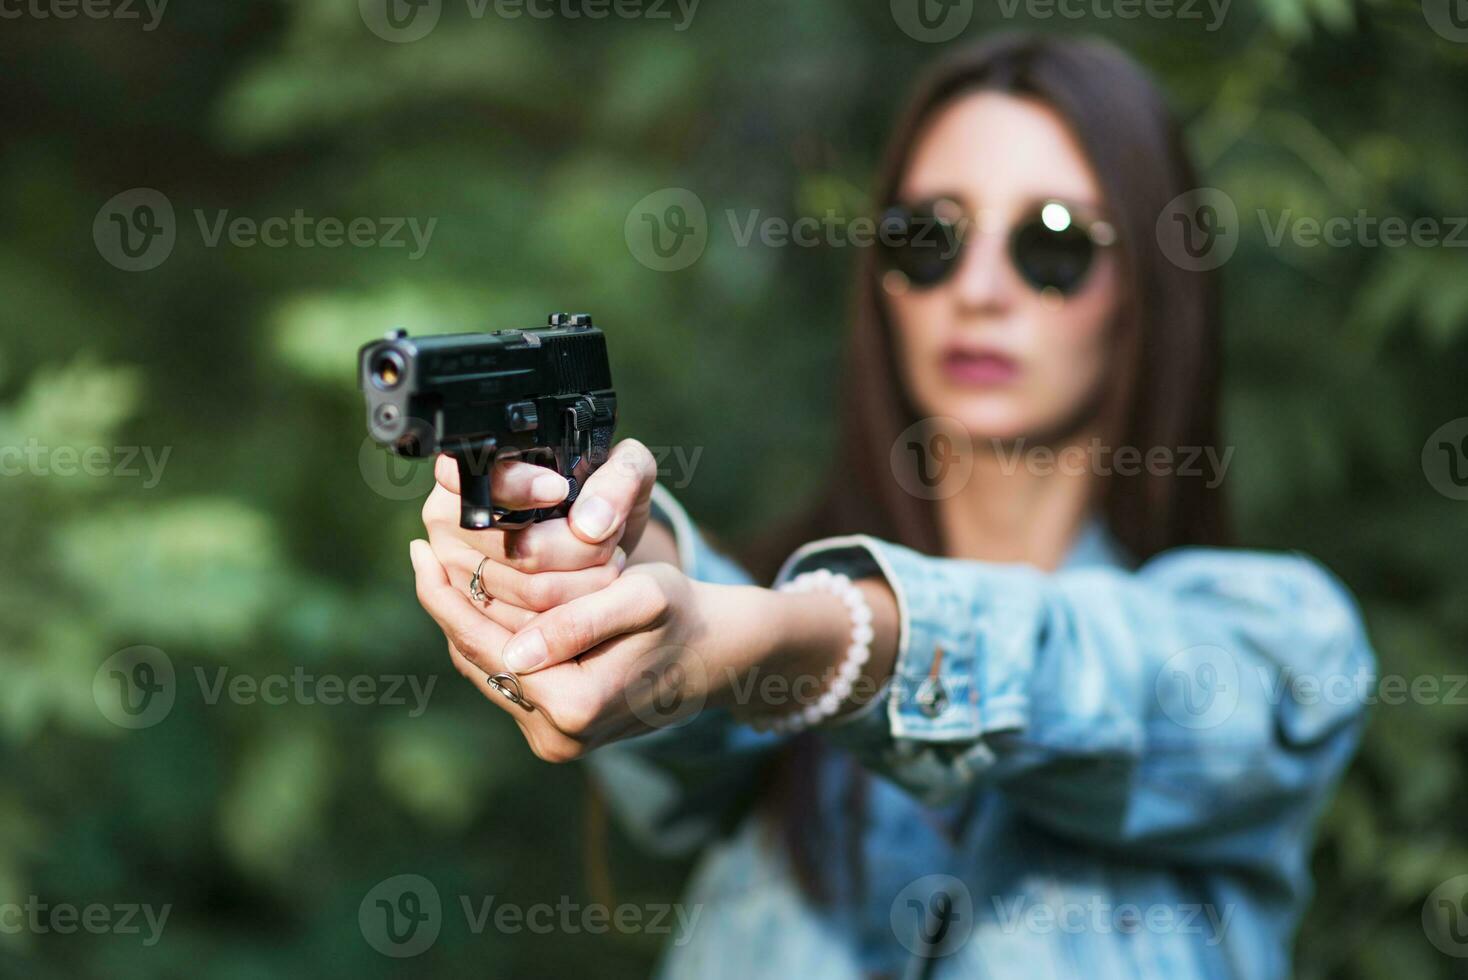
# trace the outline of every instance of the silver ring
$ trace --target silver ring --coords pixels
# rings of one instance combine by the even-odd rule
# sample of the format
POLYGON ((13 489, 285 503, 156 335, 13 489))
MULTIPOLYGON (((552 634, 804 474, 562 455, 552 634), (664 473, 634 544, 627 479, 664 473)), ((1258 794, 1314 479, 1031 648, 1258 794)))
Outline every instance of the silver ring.
POLYGON ((491 675, 488 679, 489 685, 511 702, 531 711, 535 710, 535 705, 524 696, 519 680, 513 673, 501 672, 491 675))
POLYGON ((469 595, 474 601, 481 602, 487 601, 489 597, 484 588, 480 573, 488 557, 482 558, 470 580, 468 590, 469 595))

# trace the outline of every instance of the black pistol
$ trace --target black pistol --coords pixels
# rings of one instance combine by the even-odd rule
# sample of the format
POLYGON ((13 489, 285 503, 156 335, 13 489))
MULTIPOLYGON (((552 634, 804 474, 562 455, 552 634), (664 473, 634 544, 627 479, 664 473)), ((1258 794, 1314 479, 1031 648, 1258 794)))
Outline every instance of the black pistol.
POLYGON ((556 313, 545 328, 413 337, 400 329, 359 349, 359 382, 365 396, 370 437, 402 457, 426 458, 442 452, 456 458, 461 484, 461 526, 468 529, 511 528, 565 516, 585 480, 609 456, 616 419, 616 399, 611 380, 605 336, 588 314, 556 313), (554 507, 512 512, 493 505, 489 475, 496 460, 512 456, 555 469, 571 484, 566 500, 554 507))

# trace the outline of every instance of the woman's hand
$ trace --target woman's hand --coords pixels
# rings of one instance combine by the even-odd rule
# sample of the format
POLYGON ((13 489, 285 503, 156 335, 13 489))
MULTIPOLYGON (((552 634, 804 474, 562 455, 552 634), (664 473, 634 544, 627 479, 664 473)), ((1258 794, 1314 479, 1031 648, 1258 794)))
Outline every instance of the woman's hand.
POLYGON ((571 601, 539 616, 522 610, 529 627, 512 647, 512 632, 489 618, 457 587, 425 541, 413 541, 411 548, 419 601, 445 631, 454 665, 490 699, 509 712, 538 756, 549 761, 572 760, 599 745, 683 719, 705 706, 715 681, 750 638, 736 629, 741 603, 737 597, 710 594, 724 591, 758 593, 764 590, 707 586, 692 582, 671 564, 637 565, 602 590, 571 601), (511 702, 488 682, 492 675, 508 670, 518 673, 522 693, 535 707, 531 710, 511 702))
MULTIPOLYGON (((458 469, 449 457, 439 457, 435 471, 437 484, 425 504, 422 515, 430 544, 453 584, 467 591, 476 569, 488 600, 482 611, 511 630, 524 621, 524 613, 542 611, 598 589, 613 581, 627 562, 627 554, 645 543, 637 558, 650 561, 676 552, 669 533, 646 534, 656 464, 650 452, 637 440, 624 440, 614 448, 606 463, 590 476, 571 509, 570 518, 548 521, 513 530, 466 530, 459 527, 458 469)), ((564 478, 550 469, 518 460, 496 464, 490 479, 495 502, 512 510, 552 506, 563 500, 569 488, 564 478)))
MULTIPOLYGON (((669 563, 634 564, 607 586, 539 613, 518 609, 513 628, 487 618, 450 579, 430 548, 420 540, 411 546, 420 602, 444 630, 455 666, 489 698, 511 714, 537 755, 549 761, 571 760, 604 743, 680 723, 707 707, 726 707, 742 718, 793 712, 815 700, 832 682, 834 669, 850 642, 851 618, 843 602, 828 594, 787 594, 749 586, 724 586, 692 581, 669 563), (514 672, 534 711, 511 703, 487 679, 501 671, 514 672)), ((869 699, 890 672, 896 648, 897 611, 890 589, 880 581, 860 583, 873 606, 875 639, 872 658, 847 710, 869 699)))

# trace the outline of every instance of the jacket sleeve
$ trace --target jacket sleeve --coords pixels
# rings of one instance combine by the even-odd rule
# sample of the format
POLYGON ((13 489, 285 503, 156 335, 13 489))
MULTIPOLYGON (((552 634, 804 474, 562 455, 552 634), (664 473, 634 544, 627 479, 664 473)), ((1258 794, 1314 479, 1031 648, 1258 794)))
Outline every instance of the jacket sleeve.
MULTIPOLYGON (((693 852, 718 835, 748 800, 763 767, 782 738, 737 724, 726 710, 706 710, 647 734, 607 745, 590 753, 586 760, 613 813, 636 841, 649 852, 672 855, 693 852)), ((697 531, 685 511, 663 487, 654 488, 652 517, 668 526, 676 537, 681 568, 692 579, 723 584, 753 584, 751 577, 735 563, 716 552, 697 531)), ((673 711, 673 719, 681 719, 683 712, 673 711)))
POLYGON ((1299 846, 1355 749, 1374 674, 1374 659, 1353 600, 1337 582, 1308 558, 1231 550, 1183 549, 1161 555, 1137 570, 1102 567, 1045 573, 1026 566, 929 557, 861 535, 809 544, 787 561, 778 581, 815 566, 886 579, 897 597, 901 636, 893 679, 873 704, 822 729, 826 737, 927 803, 944 803, 986 787, 999 787, 1029 818, 1074 839, 1180 862, 1298 861, 1299 846))

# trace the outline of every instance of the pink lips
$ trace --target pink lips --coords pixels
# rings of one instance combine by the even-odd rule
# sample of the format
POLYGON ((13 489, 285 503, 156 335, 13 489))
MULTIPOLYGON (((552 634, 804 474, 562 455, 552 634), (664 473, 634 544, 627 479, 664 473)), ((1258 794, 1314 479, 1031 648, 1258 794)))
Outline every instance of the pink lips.
POLYGON ((950 348, 943 357, 942 365, 944 374, 950 382, 967 385, 998 385, 1010 383, 1018 377, 1020 369, 1017 361, 1005 355, 990 351, 976 351, 950 348))

